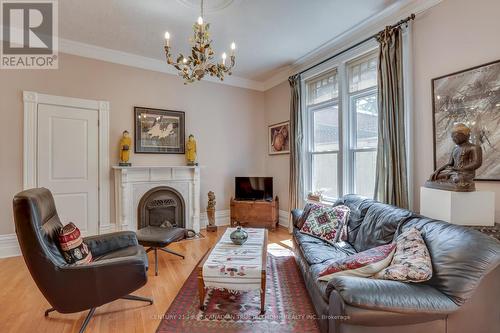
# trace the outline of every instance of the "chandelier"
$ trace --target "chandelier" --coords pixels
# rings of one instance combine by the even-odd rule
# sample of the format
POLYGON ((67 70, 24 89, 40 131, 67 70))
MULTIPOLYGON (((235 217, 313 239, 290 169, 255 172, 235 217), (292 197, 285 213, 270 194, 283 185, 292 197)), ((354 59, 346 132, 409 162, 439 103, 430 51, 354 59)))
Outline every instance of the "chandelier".
POLYGON ((181 52, 174 62, 172 57, 170 43, 170 36, 169 31, 165 32, 165 43, 164 47, 167 63, 177 69, 184 80, 184 84, 192 83, 200 80, 207 74, 218 77, 223 82, 225 74, 230 75, 235 63, 235 52, 236 46, 234 42, 231 45, 230 63, 226 65, 226 61, 227 57, 226 52, 222 53, 222 58, 221 63, 213 62, 214 52, 211 45, 212 41, 209 32, 210 23, 204 23, 203 16, 203 0, 201 0, 201 14, 197 21, 193 26, 194 35, 190 40, 192 46, 190 55, 184 56, 181 52))

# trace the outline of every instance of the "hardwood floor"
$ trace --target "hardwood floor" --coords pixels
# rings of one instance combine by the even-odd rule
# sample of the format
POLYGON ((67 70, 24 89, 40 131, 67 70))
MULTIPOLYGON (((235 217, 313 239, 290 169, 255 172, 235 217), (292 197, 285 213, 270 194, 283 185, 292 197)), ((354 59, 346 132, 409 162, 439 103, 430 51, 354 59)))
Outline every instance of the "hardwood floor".
MULTIPOLYGON (((190 240, 172 244, 170 248, 186 255, 185 259, 165 253, 159 251, 159 276, 154 276, 154 261, 153 252, 149 253, 150 267, 148 273, 149 278, 147 285, 135 292, 135 295, 154 298, 154 304, 150 306, 146 303, 126 300, 117 300, 98 308, 93 318, 88 325, 86 332, 155 332, 160 320, 174 299, 186 279, 200 259, 215 242, 224 229, 220 227, 217 233, 202 232, 206 237, 202 239, 190 240)), ((36 286, 29 273, 22 257, 0 259, 0 300, 1 304, 0 319, 0 332, 29 332, 66 333, 78 331, 88 311, 72 314, 61 314, 53 311, 48 317, 44 317, 44 311, 50 306, 36 286)), ((284 247, 291 246, 291 235, 283 228, 269 233, 269 248, 278 245, 284 247)), ((73 287, 78 288, 78 284, 73 287)))

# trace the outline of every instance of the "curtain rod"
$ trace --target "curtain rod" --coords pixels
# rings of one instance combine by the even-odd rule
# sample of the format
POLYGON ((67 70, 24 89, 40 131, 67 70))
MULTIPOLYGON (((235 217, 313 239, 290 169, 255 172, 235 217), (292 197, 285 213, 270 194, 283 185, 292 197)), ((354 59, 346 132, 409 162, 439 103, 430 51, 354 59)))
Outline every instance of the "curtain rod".
MULTIPOLYGON (((348 48, 341 51, 309 67, 303 70, 298 73, 296 73, 300 75, 316 67, 317 67, 330 60, 341 55, 346 52, 363 44, 372 39, 377 37, 380 33, 380 32, 366 38, 363 40, 353 45, 348 48)), ((388 28, 392 29, 402 25, 410 21, 415 19, 415 14, 412 14, 406 18, 401 20, 395 24, 388 27, 388 28)))

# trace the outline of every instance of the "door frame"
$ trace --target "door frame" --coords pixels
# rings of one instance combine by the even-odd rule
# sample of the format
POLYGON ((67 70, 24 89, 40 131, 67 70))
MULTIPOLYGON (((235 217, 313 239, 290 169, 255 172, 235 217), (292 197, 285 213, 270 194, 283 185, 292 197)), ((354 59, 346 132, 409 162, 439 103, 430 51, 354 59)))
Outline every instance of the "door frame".
POLYGON ((38 167, 37 162, 38 132, 38 105, 43 104, 94 110, 98 112, 98 202, 99 211, 98 232, 103 233, 108 232, 113 230, 113 226, 110 222, 110 178, 109 155, 109 101, 102 101, 74 98, 43 94, 31 91, 23 91, 24 114, 23 135, 23 189, 36 188, 38 183, 37 174, 38 167))

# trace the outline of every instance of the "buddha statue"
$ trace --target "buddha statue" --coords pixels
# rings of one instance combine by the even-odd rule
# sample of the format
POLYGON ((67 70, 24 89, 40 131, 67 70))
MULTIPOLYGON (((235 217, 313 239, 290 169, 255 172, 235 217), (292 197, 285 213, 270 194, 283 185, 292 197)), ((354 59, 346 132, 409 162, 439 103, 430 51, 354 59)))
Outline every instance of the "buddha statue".
POLYGON ((131 166, 131 163, 129 163, 131 146, 132 144, 132 140, 127 130, 124 130, 122 134, 122 138, 121 138, 119 143, 120 149, 120 157, 119 155, 120 160, 119 165, 122 166, 131 166))
POLYGON ((469 141, 471 131, 469 127, 462 123, 458 123, 453 126, 451 136, 453 141, 456 145, 453 149, 448 163, 440 167, 433 173, 425 184, 426 187, 460 192, 470 192, 475 191, 474 179, 476 174, 475 172, 482 164, 482 148, 478 145, 474 144, 469 141))
POLYGON ((187 165, 192 166, 197 165, 196 160, 196 152, 197 154, 196 142, 193 135, 191 133, 188 138, 188 140, 186 144, 186 155, 187 165))

